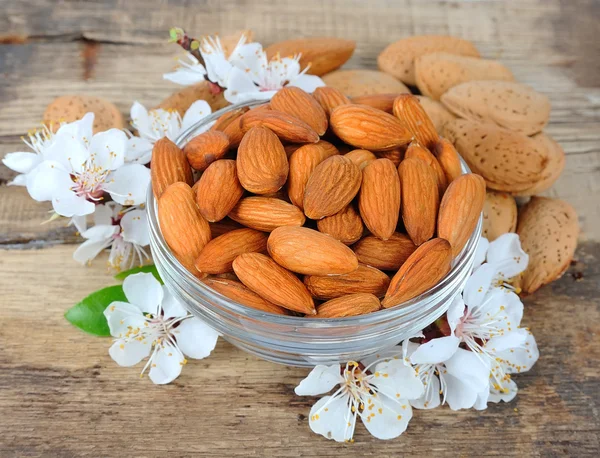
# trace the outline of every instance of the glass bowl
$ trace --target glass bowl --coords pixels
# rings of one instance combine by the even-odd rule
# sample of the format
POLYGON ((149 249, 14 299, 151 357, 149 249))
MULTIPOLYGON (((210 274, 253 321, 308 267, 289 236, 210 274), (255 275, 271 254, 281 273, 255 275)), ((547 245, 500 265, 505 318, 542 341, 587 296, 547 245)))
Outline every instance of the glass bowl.
MULTIPOLYGON (((203 320, 220 333, 229 342, 243 350, 266 360, 287 365, 310 367, 319 364, 329 364, 360 360, 365 357, 382 351, 416 334, 445 313, 453 300, 462 290, 471 272, 482 225, 481 216, 475 230, 463 250, 454 261, 451 272, 434 287, 417 297, 394 307, 361 316, 329 319, 309 318, 277 315, 257 310, 234 301, 218 293, 203 283, 184 268, 171 252, 162 235, 158 220, 156 203, 150 186, 147 199, 151 250, 155 264, 166 286, 189 312, 203 320)), ((191 138, 206 130, 210 124, 225 112, 239 108, 260 105, 265 101, 253 101, 224 108, 207 117, 181 134, 176 143, 181 147, 191 138)), ((463 172, 468 173, 468 167, 462 162, 463 172)))

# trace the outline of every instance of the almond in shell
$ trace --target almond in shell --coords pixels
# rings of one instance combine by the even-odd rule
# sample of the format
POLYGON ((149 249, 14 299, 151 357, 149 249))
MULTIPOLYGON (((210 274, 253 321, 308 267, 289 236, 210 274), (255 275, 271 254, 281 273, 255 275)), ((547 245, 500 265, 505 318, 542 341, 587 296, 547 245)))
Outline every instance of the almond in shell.
POLYGON ((437 132, 442 132, 445 124, 457 118, 457 117, 441 103, 426 96, 417 96, 423 108, 431 120, 437 132))
POLYGON ((511 232, 515 232, 517 223, 517 207, 515 199, 510 194, 492 191, 487 191, 483 212, 483 221, 482 236, 486 238, 491 242, 501 235, 511 232))
POLYGON ((394 115, 399 118, 413 135, 417 142, 427 148, 431 148, 437 143, 439 136, 431 120, 422 106, 419 100, 416 96, 409 94, 401 94, 394 100, 393 111, 394 115))
POLYGON ((60 127, 61 123, 70 123, 82 119, 86 113, 94 113, 93 130, 94 133, 107 131, 112 128, 123 129, 124 125, 124 120, 122 115, 116 105, 105 99, 98 97, 86 95, 65 95, 55 99, 47 106, 43 116, 43 123, 49 127, 52 131, 56 131, 60 127))
POLYGON ((203 217, 210 222, 214 222, 222 220, 232 210, 243 195, 244 191, 238 179, 235 161, 223 159, 212 163, 204 172, 198 181, 194 186, 198 206, 203 217))
POLYGON ((332 237, 347 245, 351 244, 359 240, 363 234, 364 229, 362 220, 360 216, 354 208, 352 203, 336 214, 323 218, 317 221, 317 226, 319 231, 332 237))
MULTIPOLYGON (((214 83, 205 80, 198 83, 186 87, 175 92, 161 102, 157 107, 169 111, 177 111, 182 118, 192 104, 199 100, 203 100, 207 102, 213 112, 225 107, 230 104, 224 99, 224 91, 214 91, 214 83)), ((205 113, 210 115, 210 112, 205 113)))
POLYGON ((327 300, 351 294, 360 293, 368 293, 380 297, 384 297, 390 282, 390 278, 383 272, 375 268, 363 264, 359 264, 358 268, 353 272, 341 275, 329 276, 318 276, 310 275, 304 277, 304 284, 312 295, 319 300, 327 300))
POLYGON ((406 234, 396 232, 387 240, 382 240, 374 236, 370 235, 363 238, 353 245, 352 247, 360 263, 383 270, 390 271, 395 271, 399 269, 412 253, 416 250, 416 246, 406 234))
POLYGON ((269 232, 280 226, 302 226, 305 221, 305 217, 302 211, 297 207, 281 199, 266 197, 256 197, 254 196, 241 199, 228 216, 235 221, 243 225, 260 231, 269 232))
POLYGON ((230 145, 228 136, 222 132, 218 131, 207 131, 193 138, 185 145, 183 149, 187 157, 189 163, 195 170, 202 171, 206 169, 210 164, 224 156, 228 150, 230 145))
POLYGON ((167 187, 176 182, 182 182, 191 186, 193 183, 192 171, 186 157, 185 153, 170 140, 166 136, 155 143, 152 152, 151 182, 154 195, 158 199, 167 187))
POLYGON ((312 95, 322 107, 328 118, 333 109, 338 106, 351 103, 349 99, 340 91, 332 87, 323 86, 316 88, 312 95))
POLYGON ((355 70, 337 70, 326 75, 322 78, 326 85, 338 89, 348 97, 352 98, 366 95, 394 93, 410 93, 409 89, 401 82, 389 74, 374 70, 361 69, 355 70))
POLYGON ((256 126, 263 126, 268 128, 274 132, 281 140, 293 143, 317 143, 320 139, 318 134, 313 128, 303 121, 289 114, 274 110, 262 110, 252 109, 240 118, 241 128, 244 133, 256 126))
POLYGON ((288 315, 287 310, 268 301, 252 291, 239 282, 234 280, 218 278, 207 278, 203 280, 206 285, 220 294, 228 298, 247 306, 255 309, 280 315, 288 315))
POLYGON ((291 115, 303 121, 316 131, 318 135, 322 135, 326 132, 328 125, 328 116, 317 100, 309 94, 299 88, 291 86, 287 86, 275 93, 271 100, 270 105, 272 109, 291 115))
POLYGON ((346 296, 330 300, 318 306, 315 318, 338 318, 362 315, 374 312, 380 309, 381 305, 378 298, 371 294, 358 293, 356 294, 350 294, 346 296))

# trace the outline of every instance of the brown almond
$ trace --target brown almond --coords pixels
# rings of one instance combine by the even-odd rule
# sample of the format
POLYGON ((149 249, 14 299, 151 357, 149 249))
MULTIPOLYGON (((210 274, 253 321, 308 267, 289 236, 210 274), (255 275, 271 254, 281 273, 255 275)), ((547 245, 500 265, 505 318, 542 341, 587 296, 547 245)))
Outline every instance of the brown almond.
POLYGON ((241 126, 243 115, 244 117, 245 113, 240 116, 234 118, 228 125, 224 127, 223 132, 228 137, 229 141, 229 145, 232 150, 238 147, 243 137, 244 133, 241 126))
POLYGON ((439 201, 439 195, 437 183, 433 170, 422 160, 415 158, 405 158, 401 163, 398 169, 402 192, 402 218, 407 232, 414 243, 418 246, 432 238, 435 232, 439 201))
POLYGON ((428 164, 434 172, 440 195, 442 196, 448 184, 445 172, 444 170, 434 155, 427 148, 414 141, 409 144, 404 157, 409 158, 414 157, 422 160, 428 164))
POLYGON ((378 298, 371 294, 358 293, 356 294, 350 294, 345 296, 330 300, 318 306, 315 318, 335 318, 348 317, 362 315, 374 312, 380 309, 381 305, 378 298))
POLYGON ((198 257, 195 261, 195 265, 198 271, 210 274, 219 274, 233 271, 232 267, 232 263, 235 258, 242 253, 257 252, 261 252, 266 251, 268 235, 250 228, 244 228, 229 232, 211 240, 203 249, 198 257))
POLYGON ((335 214, 324 218, 317 221, 317 226, 319 231, 332 237, 347 245, 351 244, 359 240, 363 233, 364 229, 362 219, 351 204, 335 214))
POLYGON ((223 220, 209 224, 211 231, 212 238, 215 238, 219 236, 237 229, 242 229, 244 226, 228 218, 223 219, 223 220))
POLYGON ((462 165, 457 151, 452 142, 444 138, 440 137, 439 141, 434 147, 433 152, 444 172, 448 184, 457 178, 462 175, 462 165))
POLYGON ((359 191, 362 178, 362 174, 359 168, 349 159, 343 156, 335 155, 319 163, 310 176, 306 185, 304 199, 304 212, 309 218, 317 220, 337 213, 349 204, 359 191))
POLYGON ((285 183, 290 169, 283 145, 275 133, 263 126, 255 126, 245 134, 239 146, 236 163, 239 181, 245 189, 255 194, 267 194, 277 192, 285 183))
POLYGON ((267 197, 247 197, 240 200, 228 216, 235 221, 243 225, 260 231, 269 232, 280 226, 302 226, 305 221, 305 216, 299 208, 291 204, 280 199, 267 197))
POLYGON ((515 199, 510 194, 492 191, 487 191, 483 211, 483 221, 482 236, 486 238, 491 242, 503 234, 516 231, 517 219, 517 207, 515 199))
POLYGON ((351 103, 349 99, 340 91, 332 87, 325 86, 316 88, 312 95, 317 101, 323 109, 328 117, 330 116, 332 110, 338 106, 351 103))
POLYGON ((355 293, 368 293, 380 297, 384 297, 390 282, 389 277, 381 271, 375 268, 363 264, 359 264, 358 268, 353 272, 345 274, 332 276, 321 276, 309 275, 304 277, 304 283, 308 290, 316 299, 323 300, 327 300, 355 293))
POLYGON ((220 294, 242 304, 255 309, 281 315, 288 315, 286 309, 272 303, 263 298, 252 291, 239 282, 234 280, 218 278, 207 278, 203 280, 206 285, 216 291, 220 294))
POLYGON ((367 150, 361 149, 354 149, 343 156, 349 159, 362 170, 369 164, 378 158, 371 152, 367 150))
POLYGON ((233 160, 226 160, 222 159, 212 163, 204 172, 198 181, 194 186, 197 203, 201 213, 206 220, 210 222, 214 222, 219 221, 226 217, 243 195, 244 191, 237 177, 236 162, 233 160))
POLYGON ((427 148, 431 148, 437 143, 439 136, 431 120, 422 106, 419 100, 416 96, 409 94, 401 94, 394 100, 393 112, 395 116, 399 118, 413 135, 416 140, 422 145, 427 148))
POLYGON ((167 187, 158 200, 158 215, 161 231, 164 238, 174 255, 188 270, 196 275, 198 274, 194 266, 194 261, 211 238, 211 231, 208 223, 202 216, 196 204, 195 197, 189 185, 180 181, 167 187))
POLYGON ((314 97, 299 88, 291 86, 287 86, 276 92, 272 98, 270 104, 272 109, 291 115, 303 121, 307 124, 321 136, 326 132, 328 125, 328 117, 325 111, 314 97))
POLYGON ((382 302, 383 307, 388 308, 392 307, 419 296, 437 284, 447 275, 451 268, 452 254, 452 249, 447 239, 435 238, 418 247, 400 268, 391 281, 385 297, 382 302))
POLYGON ((246 253, 237 257, 233 263, 234 272, 245 286, 266 300, 287 309, 311 315, 316 313, 313 300, 303 283, 292 273, 279 265, 273 260, 267 256, 259 253, 246 253))
POLYGON ((366 226, 372 234, 383 240, 389 239, 394 232, 398 222, 401 200, 401 191, 399 175, 397 169, 389 159, 377 159, 364 168, 358 203, 360 214, 366 226))
POLYGON ((368 106, 352 104, 348 105, 341 105, 333 110, 330 119, 330 124, 333 131, 344 142, 356 147, 373 151, 382 151, 391 150, 410 142, 412 135, 400 120, 389 114, 368 106))
POLYGON ((416 246, 406 234, 395 232, 389 239, 384 241, 372 235, 367 236, 360 240, 351 247, 354 251, 360 263, 383 270, 390 271, 395 271, 399 269, 408 258, 415 250, 416 246))
POLYGON ((315 143, 319 141, 319 136, 315 130, 303 121, 295 117, 283 112, 272 110, 251 110, 240 118, 242 132, 246 132, 255 126, 263 126, 268 128, 274 132, 281 140, 293 143, 315 143))
POLYGON ((382 151, 374 153, 377 158, 384 158, 388 159, 393 162, 397 168, 403 159, 404 159, 406 146, 398 148, 388 151, 382 151))
POLYGON ((199 100, 204 100, 209 104, 213 112, 225 107, 230 104, 224 97, 224 91, 214 91, 214 83, 206 80, 200 82, 176 91, 160 103, 156 108, 160 108, 169 111, 177 111, 182 118, 192 104, 199 100))
POLYGON ((360 96, 352 98, 352 103, 362 105, 366 105, 386 112, 393 115, 393 107, 395 99, 401 94, 399 93, 385 93, 383 94, 373 94, 360 96))
POLYGON ((289 270, 298 273, 308 275, 337 275, 351 272, 357 269, 358 261, 353 251, 345 245, 332 237, 314 230, 303 227, 289 227, 277 227, 269 236, 267 246, 268 252, 275 262, 289 270))
POLYGON ((195 170, 202 171, 206 169, 210 164, 224 156, 228 150, 230 145, 228 136, 224 133, 219 131, 207 131, 193 138, 184 146, 183 150, 187 157, 189 163, 195 170))
POLYGON ((177 182, 183 182, 191 186, 193 183, 192 171, 184 153, 179 147, 166 137, 164 137, 156 142, 153 147, 152 156, 151 179, 153 191, 155 198, 159 198, 168 186, 177 182))
POLYGON ((392 76, 380 71, 367 69, 355 69, 353 70, 338 70, 325 75, 322 79, 328 87, 333 87, 339 90, 347 96, 351 98, 366 95, 384 93, 407 93, 411 91, 402 83, 392 76))
POLYGON ((481 215, 484 206, 486 194, 485 181, 477 174, 465 174, 453 181, 445 192, 440 205, 438 220, 438 236, 448 241, 452 247, 452 253, 455 258, 462 250, 471 236, 481 215))
POLYGON ((227 127, 235 120, 242 116, 242 115, 249 110, 246 108, 241 108, 239 109, 227 111, 218 118, 210 129, 210 130, 214 130, 224 132, 227 127))

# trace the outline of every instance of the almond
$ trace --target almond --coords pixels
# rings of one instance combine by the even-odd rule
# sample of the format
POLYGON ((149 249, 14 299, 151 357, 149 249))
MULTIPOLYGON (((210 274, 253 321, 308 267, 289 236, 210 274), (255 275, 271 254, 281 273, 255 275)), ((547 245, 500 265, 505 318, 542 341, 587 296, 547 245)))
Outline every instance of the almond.
POLYGON ((328 117, 330 116, 332 110, 337 106, 351 103, 349 99, 339 90, 331 87, 324 86, 324 87, 317 87, 312 95, 317 101, 323 109, 328 117))
POLYGON ((208 167, 194 186, 195 190, 196 200, 201 213, 206 220, 210 222, 214 222, 222 220, 232 210, 243 195, 244 191, 237 177, 236 164, 235 160, 220 160, 213 163, 208 167))
POLYGON ((385 93, 383 94, 377 94, 365 95, 352 98, 352 103, 362 105, 366 105, 386 112, 392 115, 394 101, 401 93, 385 93))
POLYGON ((263 126, 254 126, 245 134, 239 146, 237 157, 237 172, 241 185, 247 190, 256 194, 268 194, 278 191, 286 182, 289 170, 289 164, 282 144, 278 137, 269 129, 263 126))
POLYGON ((501 235, 511 232, 515 232, 517 223, 517 207, 515 199, 509 194, 499 192, 487 191, 483 211, 483 221, 482 236, 486 238, 491 242, 501 235))
POLYGON ((542 131, 548 122, 551 108, 548 97, 523 84, 505 81, 471 81, 453 87, 441 96, 441 100, 444 105, 458 116, 469 120, 487 123, 493 123, 501 127, 528 135, 532 135, 542 131))
POLYGON ((335 155, 318 164, 310 176, 306 185, 304 199, 304 212, 309 218, 317 220, 337 213, 349 204, 359 191, 362 178, 361 170, 349 159, 343 156, 335 155))
POLYGON ((214 91, 215 84, 205 80, 179 90, 173 93, 159 104, 156 108, 167 110, 177 111, 182 118, 192 104, 199 100, 204 100, 209 104, 213 112, 225 107, 230 104, 224 99, 224 91, 214 91))
POLYGON ((290 200, 293 204, 302 209, 304 208, 303 204, 306 185, 310 176, 318 165, 327 158, 338 154, 336 149, 330 144, 322 141, 315 144, 307 144, 299 148, 290 156, 289 163, 289 174, 287 184, 287 189, 290 200), (327 145, 331 145, 330 149, 327 145))
POLYGON ((504 129, 492 124, 482 124, 466 120, 458 119, 449 123, 445 127, 445 132, 448 140, 452 141, 457 150, 467 163, 472 171, 482 176, 490 189, 511 192, 517 192, 528 189, 532 184, 538 181, 541 177, 548 159, 548 151, 543 145, 520 133, 504 129))
POLYGON ((210 164, 224 156, 228 150, 230 145, 228 136, 224 133, 219 131, 207 131, 193 138, 184 146, 183 150, 187 157, 189 163, 195 170, 202 171, 206 169, 210 164))
POLYGON ((268 236, 266 233, 247 228, 243 228, 229 232, 211 240, 203 249, 195 262, 196 269, 200 272, 211 274, 219 274, 228 272, 232 272, 232 262, 240 254, 252 252, 262 252, 266 250, 268 236))
POLYGON ((105 99, 98 97, 86 95, 65 95, 54 99, 46 108, 43 117, 43 123, 49 127, 52 131, 56 131, 60 127, 61 123, 70 123, 82 119, 86 113, 90 112, 94 113, 93 132, 95 133, 107 131, 112 128, 123 129, 125 125, 123 117, 116 105, 105 99))
POLYGON ((404 158, 405 154, 405 146, 388 151, 380 151, 374 153, 377 158, 384 158, 388 159, 393 162, 397 168, 401 162, 404 158))
POLYGON ((355 316, 367 314, 378 310, 382 307, 378 298, 371 294, 357 293, 333 299, 322 304, 317 307, 317 312, 314 318, 335 318, 355 316))
POLYGON ((264 126, 271 130, 282 140, 294 143, 315 143, 319 141, 319 136, 315 130, 303 121, 293 116, 279 111, 271 110, 251 110, 240 118, 242 132, 246 132, 255 126, 264 126))
POLYGON ((577 215, 572 206, 561 200, 535 196, 519 212, 517 232, 520 238, 522 248, 529 256, 529 264, 518 283, 525 293, 532 293, 541 287, 561 277, 569 266, 575 252, 579 230, 577 215))
POLYGON ((242 304, 258 310, 281 315, 287 315, 287 310, 264 299, 246 287, 238 281, 218 278, 207 278, 203 280, 206 285, 216 291, 220 294, 242 304))
POLYGON ((353 54, 356 44, 353 40, 329 37, 312 37, 308 38, 303 38, 287 40, 270 45, 265 50, 269 59, 277 56, 286 57, 300 56, 299 64, 301 69, 308 67, 307 73, 313 75, 322 76, 342 66, 353 54))
POLYGON ((419 296, 434 286, 445 277, 451 268, 452 254, 452 249, 448 241, 440 238, 434 238, 418 247, 400 268, 391 281, 385 297, 382 302, 383 307, 389 308, 419 296))
POLYGON ((414 141, 409 144, 404 157, 409 158, 413 157, 422 160, 429 165, 434 172, 440 196, 442 196, 448 184, 445 172, 444 170, 434 155, 426 148, 418 143, 414 141))
POLYGON ((258 253, 246 253, 237 257, 233 263, 233 268, 237 276, 245 286, 266 300, 287 309, 311 315, 316 313, 313 300, 303 283, 292 273, 280 266, 268 256, 258 253))
POLYGON ((228 137, 229 141, 229 145, 232 150, 238 147, 243 137, 244 133, 241 125, 243 117, 246 113, 245 113, 240 116, 234 118, 228 125, 224 127, 223 132, 228 137))
POLYGON ((234 230, 245 228, 242 225, 228 218, 223 219, 223 220, 209 224, 211 231, 211 235, 213 239, 219 236, 234 230))
POLYGON ((270 104, 272 109, 291 115, 303 121, 311 127, 318 135, 322 135, 326 132, 328 125, 328 116, 317 100, 309 94, 297 87, 287 86, 275 93, 271 100, 270 104))
POLYGON ((401 163, 398 169, 401 184, 402 202, 402 218, 407 232, 414 243, 419 246, 434 236, 439 203, 439 195, 437 183, 433 170, 422 160, 415 158, 405 158, 401 163))
POLYGON ((474 231, 483 210, 486 196, 486 189, 484 180, 477 174, 465 174, 453 181, 445 192, 440 205, 438 220, 438 236, 448 241, 452 247, 453 256, 456 257, 462 250, 474 231))
POLYGON ((361 69, 357 70, 339 70, 329 73, 322 78, 326 85, 338 89, 348 97, 352 98, 365 95, 393 93, 407 93, 411 91, 402 83, 390 75, 375 70, 361 69))
POLYGON ((439 163, 443 170, 448 184, 457 178, 462 175, 462 166, 459 155, 451 141, 441 137, 440 138, 433 150, 439 163))
POLYGON ((273 230, 268 239, 267 249, 274 261, 287 269, 297 273, 308 275, 337 275, 351 272, 357 269, 358 261, 353 251, 345 245, 332 237, 314 230, 303 227, 280 227, 273 230))
POLYGON ((412 134, 419 143, 427 148, 433 147, 438 140, 439 136, 431 120, 421 105, 419 100, 416 96, 409 94, 402 94, 395 99, 393 109, 394 115, 399 118, 412 134))
POLYGON ((437 132, 442 132, 444 125, 457 117, 441 103, 426 96, 417 96, 423 108, 432 122, 437 132))
POLYGON ((363 264, 359 264, 357 269, 353 272, 345 274, 332 276, 320 276, 310 275, 304 277, 304 283, 310 293, 316 298, 320 300, 327 300, 355 293, 368 293, 380 297, 384 297, 390 282, 389 277, 381 271, 375 268, 363 264))
POLYGON ((195 197, 189 185, 180 181, 167 187, 158 200, 158 217, 163 237, 175 256, 191 273, 198 274, 193 263, 204 247, 211 240, 211 233, 209 225, 200 213, 195 201, 195 197))
POLYGON ((193 183, 192 171, 183 151, 170 140, 166 136, 155 143, 152 152, 152 158, 151 177, 152 187, 155 198, 159 198, 168 186, 177 182, 183 182, 191 186, 193 183))
POLYGON ((362 170, 368 165, 372 162, 376 160, 377 158, 373 153, 367 150, 361 149, 356 149, 349 152, 343 156, 349 159, 362 170))
POLYGON ((415 251, 416 247, 410 238, 405 234, 395 232, 388 240, 384 241, 374 236, 366 236, 351 247, 357 256, 359 262, 382 270, 395 271, 399 269, 410 255, 415 251))
POLYGON ((358 202, 360 214, 366 226, 372 234, 383 240, 389 239, 394 232, 398 222, 401 200, 400 178, 394 165, 389 159, 377 159, 363 169, 363 177, 358 202))
POLYGON ((404 38, 389 45, 382 51, 378 57, 377 61, 379 69, 397 78, 406 84, 414 86, 417 82, 415 72, 415 61, 418 57, 435 52, 444 52, 466 56, 479 57, 479 53, 472 42, 457 37, 440 35, 421 35, 404 38))
POLYGON ((231 110, 226 112, 218 118, 210 129, 210 130, 214 130, 224 132, 227 127, 235 120, 241 117, 244 113, 249 110, 246 108, 239 108, 241 109, 231 110))
POLYGON ((416 84, 423 95, 428 96, 435 100, 439 100, 442 95, 451 88, 465 82, 479 80, 514 81, 514 77, 508 68, 497 61, 454 55, 447 53, 433 53, 424 55, 416 59, 416 84))
POLYGON ((391 150, 410 142, 412 135, 400 120, 395 117, 380 110, 368 106, 351 104, 340 106, 334 109, 330 118, 330 124, 333 131, 344 142, 356 147, 373 151, 380 151, 391 150))
POLYGON ((335 214, 324 218, 317 221, 317 226, 319 231, 332 237, 347 245, 356 242, 361 238, 364 229, 362 219, 351 204, 335 214))
POLYGON ((228 216, 235 221, 243 225, 260 231, 269 232, 280 226, 302 226, 305 221, 305 217, 301 210, 295 206, 280 199, 265 197, 247 197, 240 200, 228 216))

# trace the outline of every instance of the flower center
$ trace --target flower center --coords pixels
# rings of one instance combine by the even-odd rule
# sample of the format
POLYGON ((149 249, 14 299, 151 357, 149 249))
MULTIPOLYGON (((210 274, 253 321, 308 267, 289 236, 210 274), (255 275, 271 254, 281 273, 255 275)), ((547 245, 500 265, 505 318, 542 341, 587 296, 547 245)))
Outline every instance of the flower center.
POLYGON ((102 196, 104 192, 104 187, 106 179, 110 171, 97 166, 92 163, 90 165, 86 164, 81 172, 77 173, 77 172, 72 173, 71 177, 74 183, 71 189, 74 192, 79 196, 95 202, 102 200, 102 196))

